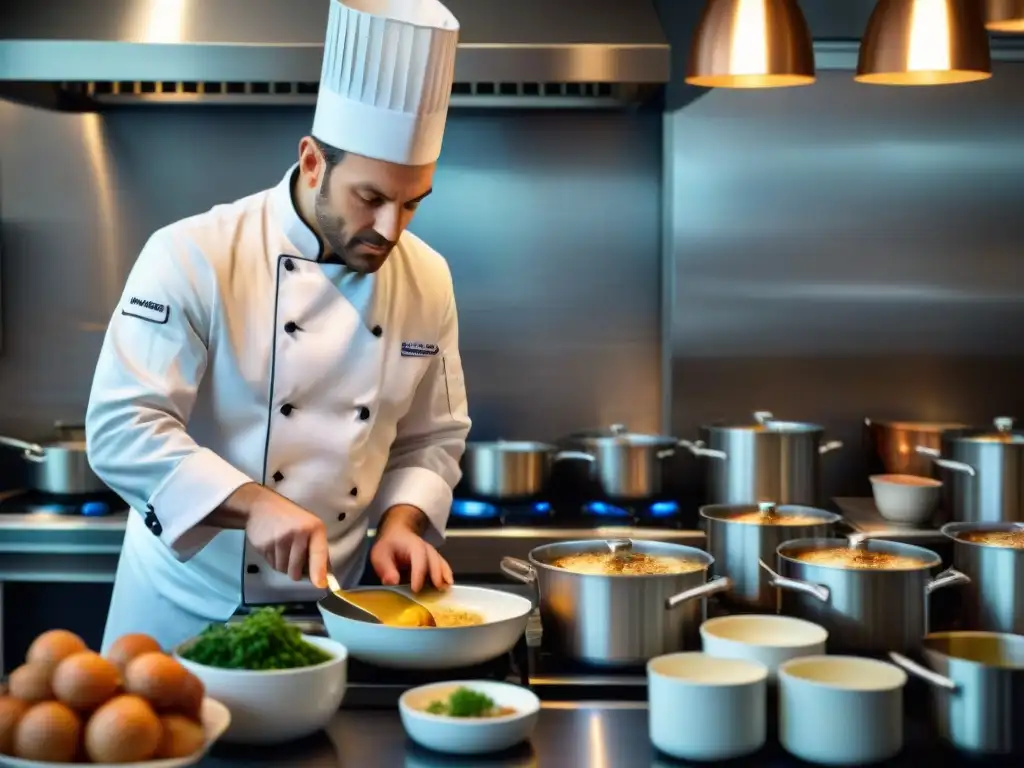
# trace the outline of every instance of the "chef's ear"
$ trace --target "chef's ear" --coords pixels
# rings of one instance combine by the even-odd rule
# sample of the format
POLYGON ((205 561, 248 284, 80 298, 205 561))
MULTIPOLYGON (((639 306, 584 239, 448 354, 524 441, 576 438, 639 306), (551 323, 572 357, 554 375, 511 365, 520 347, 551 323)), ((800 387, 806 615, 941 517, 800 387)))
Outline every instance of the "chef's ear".
POLYGON ((302 184, 310 188, 317 188, 323 175, 327 170, 328 160, 321 151, 317 141, 312 136, 305 136, 300 140, 299 149, 299 171, 302 184))

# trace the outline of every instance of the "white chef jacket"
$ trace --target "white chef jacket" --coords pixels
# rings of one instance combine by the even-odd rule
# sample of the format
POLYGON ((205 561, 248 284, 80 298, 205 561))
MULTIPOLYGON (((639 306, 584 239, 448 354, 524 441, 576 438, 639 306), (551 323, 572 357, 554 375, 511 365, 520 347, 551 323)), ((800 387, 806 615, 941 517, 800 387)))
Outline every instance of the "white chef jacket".
POLYGON ((129 519, 103 646, 127 632, 149 632, 168 647, 191 636, 209 622, 226 620, 240 605, 317 600, 322 592, 272 570, 245 540, 243 532, 214 529, 200 522, 245 482, 261 482, 319 516, 326 524, 332 564, 341 583, 352 586, 365 568, 368 528, 393 504, 411 504, 423 510, 431 523, 427 539, 442 540, 470 424, 458 346, 457 318, 451 276, 444 258, 407 231, 376 274, 358 275, 339 263, 320 262, 321 242, 297 214, 290 192, 294 166, 276 187, 173 224, 156 232, 142 249, 108 328, 97 366, 86 419, 88 456, 95 473, 137 511, 129 519))

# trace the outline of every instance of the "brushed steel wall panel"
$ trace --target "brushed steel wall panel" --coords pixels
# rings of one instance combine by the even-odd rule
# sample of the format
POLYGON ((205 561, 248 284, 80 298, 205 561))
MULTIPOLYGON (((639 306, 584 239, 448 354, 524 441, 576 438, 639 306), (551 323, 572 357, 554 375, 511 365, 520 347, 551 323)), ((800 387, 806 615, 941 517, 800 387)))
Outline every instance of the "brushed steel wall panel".
MULTIPOLYGON (((627 421, 638 429, 656 429, 660 418, 659 320, 661 116, 619 113, 462 112, 452 115, 432 198, 419 212, 412 228, 448 258, 456 282, 463 354, 476 437, 553 438, 562 433, 611 421, 627 421)), ((29 435, 56 419, 82 418, 104 328, 142 243, 153 230, 169 222, 275 184, 296 156, 297 144, 312 120, 308 108, 159 108, 108 112, 102 115, 63 115, 0 102, 0 194, 3 200, 5 349, 0 356, 0 427, 29 435)))
POLYGON ((984 421, 1001 414, 1024 414, 1024 132, 1024 67, 1000 64, 993 80, 968 86, 917 89, 869 87, 855 84, 848 73, 824 72, 812 87, 759 92, 713 91, 666 117, 666 168, 673 191, 669 229, 672 427, 678 434, 691 434, 699 423, 718 418, 741 418, 754 409, 770 409, 781 417, 821 421, 849 446, 826 460, 827 492, 866 491, 860 423, 864 416, 984 421))

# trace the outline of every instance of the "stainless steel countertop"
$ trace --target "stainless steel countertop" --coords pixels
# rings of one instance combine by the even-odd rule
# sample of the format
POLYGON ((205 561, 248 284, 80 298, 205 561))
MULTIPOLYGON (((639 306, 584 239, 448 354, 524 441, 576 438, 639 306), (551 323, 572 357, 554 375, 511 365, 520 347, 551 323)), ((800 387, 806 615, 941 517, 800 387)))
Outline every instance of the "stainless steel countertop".
MULTIPOLYGON (((112 582, 120 553, 128 512, 93 518, 39 514, 0 514, 0 581, 81 582, 112 582)), ((703 547, 704 537, 703 531, 610 526, 594 528, 520 527, 488 528, 449 528, 443 551, 457 573, 494 576, 500 575, 499 564, 502 557, 511 556, 525 559, 530 550, 547 543, 584 538, 615 538, 654 539, 703 547)))
MULTIPOLYGON (((429 752, 411 743, 405 735, 396 710, 341 710, 323 733, 301 742, 270 748, 215 747, 212 753, 198 764, 201 768, 333 768, 337 766, 360 768, 448 768, 459 765, 480 768, 634 768, 679 766, 678 762, 657 753, 649 741, 647 704, 593 701, 575 703, 545 702, 531 742, 497 756, 461 758, 429 752)), ((908 723, 906 748, 901 756, 885 765, 918 768, 924 759, 952 767, 971 764, 937 743, 926 727, 908 723)), ((769 745, 752 757, 729 764, 749 765, 761 768, 795 768, 804 764, 785 754, 772 736, 776 718, 769 716, 769 745)), ((986 766, 996 766, 999 762, 986 762, 986 766)))

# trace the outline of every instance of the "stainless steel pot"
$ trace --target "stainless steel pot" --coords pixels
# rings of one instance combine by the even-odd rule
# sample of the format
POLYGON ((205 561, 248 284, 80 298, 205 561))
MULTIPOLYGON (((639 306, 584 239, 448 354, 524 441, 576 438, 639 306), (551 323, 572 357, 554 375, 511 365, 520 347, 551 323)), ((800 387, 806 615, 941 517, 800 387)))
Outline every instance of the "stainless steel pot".
POLYGON ((763 503, 755 505, 708 505, 699 509, 707 537, 707 549, 714 559, 714 571, 716 575, 729 577, 733 583, 732 589, 721 597, 722 602, 734 609, 776 613, 778 609, 779 591, 770 584, 770 576, 758 565, 761 560, 772 561, 780 544, 791 539, 832 538, 835 525, 842 517, 832 512, 805 506, 763 503), (786 519, 795 517, 814 518, 816 522, 796 525, 784 523, 786 519), (760 515, 761 522, 742 522, 736 518, 760 515))
POLYGON ((577 438, 583 450, 591 458, 591 477, 599 486, 604 497, 613 500, 638 500, 656 498, 662 493, 664 487, 665 469, 664 461, 674 455, 679 441, 672 437, 634 433, 622 432, 616 434, 577 438))
POLYGON ((843 447, 840 441, 822 442, 824 428, 814 424, 776 420, 769 411, 754 412, 752 424, 712 424, 701 428, 701 439, 695 442, 684 441, 680 443, 695 455, 708 460, 708 502, 714 504, 747 504, 770 500, 782 504, 814 505, 819 502, 820 456, 843 447))
POLYGON ((927 666, 920 665, 898 653, 890 653, 891 660, 908 672, 931 685, 932 714, 939 734, 959 750, 988 756, 1024 753, 1024 729, 1021 722, 1024 709, 1024 638, 1018 635, 981 632, 932 633, 923 639, 923 653, 927 666))
POLYGON ((943 432, 940 452, 928 447, 918 447, 917 452, 933 457, 933 461, 945 470, 943 497, 956 522, 1003 522, 1024 521, 1024 430, 1015 429, 1013 418, 1000 417, 994 420, 994 429, 974 428, 943 432))
POLYGON ((593 456, 587 453, 572 451, 559 451, 556 446, 540 442, 510 441, 498 441, 492 442, 468 442, 462 460, 463 478, 462 483, 473 496, 490 499, 523 499, 538 496, 545 490, 555 462, 567 460, 578 460, 593 462, 593 456))
POLYGON ((663 542, 621 539, 608 541, 592 540, 553 543, 535 548, 529 554, 527 562, 511 557, 502 558, 501 569, 515 580, 537 584, 544 645, 565 657, 603 666, 623 666, 641 664, 661 654, 699 647, 699 626, 703 618, 702 598, 728 590, 731 585, 730 579, 718 578, 707 582, 707 573, 714 561, 708 553, 695 548, 663 542), (615 552, 627 550, 648 554, 699 560, 705 567, 689 573, 648 575, 597 575, 577 573, 550 565, 557 558, 578 553, 609 550, 615 552))
POLYGON ((970 577, 970 583, 964 587, 961 611, 964 627, 968 629, 1024 635, 1024 549, 999 546, 966 540, 966 535, 977 532, 1000 531, 1024 531, 1024 524, 1016 523, 951 523, 942 527, 941 532, 953 541, 953 567, 970 577))
POLYGON ((945 431, 963 428, 967 425, 951 422, 924 422, 875 420, 864 418, 871 461, 880 461, 885 474, 907 474, 928 477, 937 476, 938 469, 930 456, 923 455, 917 449, 922 447, 933 450, 938 454, 941 449, 941 436, 945 431))
POLYGON ((107 487, 92 470, 87 457, 84 426, 56 423, 55 434, 50 440, 34 443, 10 437, 0 436, 0 444, 20 450, 24 459, 31 463, 31 483, 35 489, 47 493, 63 495, 88 494, 108 491, 107 487))
POLYGON ((817 623, 828 630, 830 653, 885 653, 889 651, 912 652, 917 650, 929 626, 929 595, 939 589, 969 582, 968 577, 950 568, 933 578, 930 573, 941 564, 941 558, 931 550, 902 543, 866 539, 862 534, 860 540, 832 539, 807 539, 784 542, 777 550, 778 574, 761 564, 771 577, 770 583, 781 590, 781 612, 817 623), (921 568, 894 570, 828 566, 804 561, 798 556, 807 551, 858 545, 870 552, 880 552, 913 557, 921 561, 921 568))

